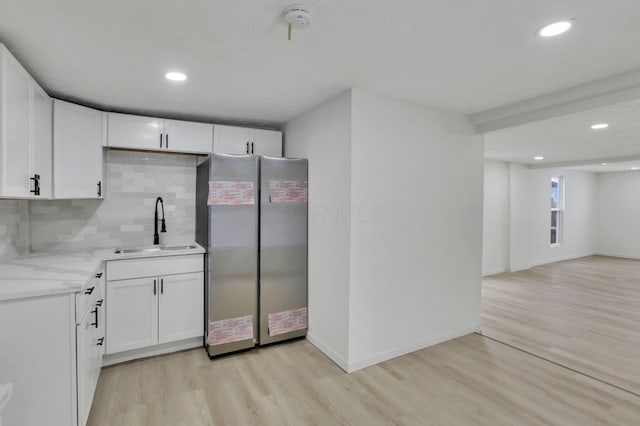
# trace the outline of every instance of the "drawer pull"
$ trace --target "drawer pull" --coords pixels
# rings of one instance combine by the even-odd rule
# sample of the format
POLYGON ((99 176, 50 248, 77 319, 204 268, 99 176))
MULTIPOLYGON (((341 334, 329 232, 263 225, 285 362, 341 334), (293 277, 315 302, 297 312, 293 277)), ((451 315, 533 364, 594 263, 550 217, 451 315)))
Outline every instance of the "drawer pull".
POLYGON ((90 324, 96 327, 94 328, 98 328, 98 308, 97 305, 95 309, 90 312, 95 315, 95 322, 90 324))
POLYGON ((93 287, 87 288, 84 293, 84 294, 89 295, 91 295, 93 292, 95 288, 95 286, 93 287))
POLYGON ((105 337, 100 337, 102 338, 99 338, 96 344, 98 346, 102 346, 104 342, 105 337))

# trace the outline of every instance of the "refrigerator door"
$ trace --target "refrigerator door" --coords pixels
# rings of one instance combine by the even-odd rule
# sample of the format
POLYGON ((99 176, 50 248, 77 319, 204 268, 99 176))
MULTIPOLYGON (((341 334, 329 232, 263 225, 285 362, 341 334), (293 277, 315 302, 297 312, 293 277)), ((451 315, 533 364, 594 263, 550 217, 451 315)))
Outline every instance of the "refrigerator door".
POLYGON ((210 356, 215 356, 235 351, 254 347, 258 337, 258 265, 259 157, 212 154, 209 159, 208 198, 208 242, 207 273, 208 277, 206 346, 210 356))
POLYGON ((260 260, 260 344, 263 345, 306 335, 307 313, 307 160, 262 157, 261 164, 260 260))

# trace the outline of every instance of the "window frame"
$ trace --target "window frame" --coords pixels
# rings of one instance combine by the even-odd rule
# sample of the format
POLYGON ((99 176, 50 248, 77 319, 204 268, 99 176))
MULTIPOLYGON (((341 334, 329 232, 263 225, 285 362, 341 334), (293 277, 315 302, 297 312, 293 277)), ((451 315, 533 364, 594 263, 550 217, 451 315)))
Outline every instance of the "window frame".
POLYGON ((557 182, 558 191, 557 202, 557 207, 550 206, 549 220, 550 218, 549 227, 549 241, 551 247, 557 247, 562 245, 564 225, 563 221, 564 217, 564 210, 565 192, 564 175, 550 177, 550 189, 552 190, 554 182, 557 182), (554 212, 556 212, 555 237, 555 242, 551 242, 553 227, 551 224, 554 212))

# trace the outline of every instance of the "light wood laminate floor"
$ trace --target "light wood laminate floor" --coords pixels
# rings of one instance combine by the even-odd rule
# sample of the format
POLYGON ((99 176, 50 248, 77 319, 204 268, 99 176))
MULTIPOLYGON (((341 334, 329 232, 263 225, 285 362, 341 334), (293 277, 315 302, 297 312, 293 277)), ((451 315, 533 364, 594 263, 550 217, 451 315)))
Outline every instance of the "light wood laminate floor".
POLYGON ((102 373, 88 425, 151 425, 155 426, 200 425, 330 425, 339 424, 362 425, 592 425, 597 424, 640 425, 640 398, 636 396, 476 334, 472 334, 347 375, 307 341, 301 340, 210 361, 202 348, 105 368, 102 373))
POLYGON ((544 358, 640 395, 640 261, 599 256, 590 257, 544 265, 520 272, 495 275, 484 279, 482 292, 483 312, 482 334, 522 349, 544 358))

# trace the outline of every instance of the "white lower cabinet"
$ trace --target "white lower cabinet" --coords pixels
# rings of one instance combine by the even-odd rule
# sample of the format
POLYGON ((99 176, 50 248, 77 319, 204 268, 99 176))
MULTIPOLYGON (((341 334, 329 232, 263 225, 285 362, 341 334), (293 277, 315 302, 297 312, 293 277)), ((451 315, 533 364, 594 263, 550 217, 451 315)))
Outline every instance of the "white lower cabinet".
POLYGON ((2 424, 6 426, 28 426, 77 425, 76 396, 76 335, 74 301, 74 294, 64 294, 5 301, 0 301, 0 383, 13 383, 13 395, 2 411, 2 424))
POLYGON ((114 354, 192 338, 202 337, 204 333, 204 279, 202 255, 188 255, 141 259, 134 259, 109 262, 107 268, 107 354, 114 354), (153 273, 159 272, 164 275, 142 276, 153 273))
POLYGON ((101 270, 93 279, 86 290, 76 295, 76 357, 77 379, 77 409, 78 425, 82 426, 86 425, 95 393, 102 365, 102 360, 104 352, 105 334, 105 323, 104 274, 101 270))
POLYGON ((108 335, 107 344, 107 353, 113 353, 140 348, 157 344, 157 316, 158 312, 157 289, 157 278, 141 278, 107 282, 107 314, 108 322, 107 331, 108 335))
POLYGON ((166 343, 203 335, 204 311, 204 294, 203 290, 204 276, 202 272, 195 273, 174 275, 160 278, 160 290, 158 316, 158 344, 166 343))
POLYGON ((3 424, 24 426, 86 426, 101 368, 105 333, 104 310, 104 275, 98 272, 81 292, 73 294, 57 294, 13 300, 0 301, 0 383, 13 382, 13 395, 2 413, 3 424))

